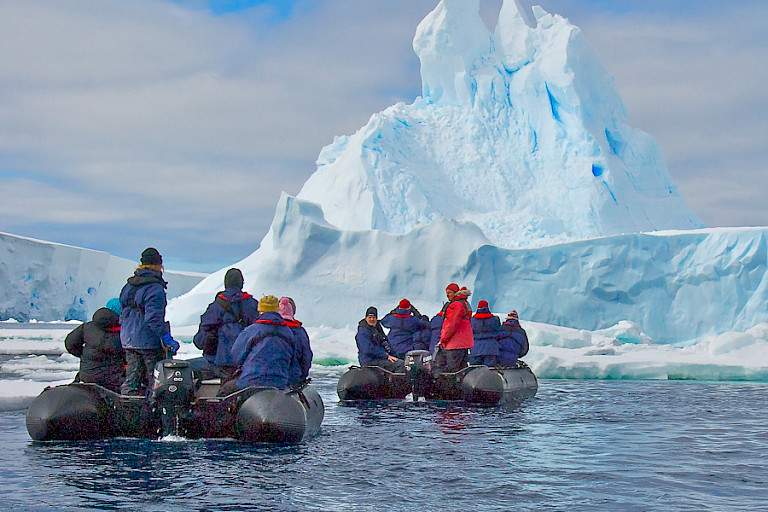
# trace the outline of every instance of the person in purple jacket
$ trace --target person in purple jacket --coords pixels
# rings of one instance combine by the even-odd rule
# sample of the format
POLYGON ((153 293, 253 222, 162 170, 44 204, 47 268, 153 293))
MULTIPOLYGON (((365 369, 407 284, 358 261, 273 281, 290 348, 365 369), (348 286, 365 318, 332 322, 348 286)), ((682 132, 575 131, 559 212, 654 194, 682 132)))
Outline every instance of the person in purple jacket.
POLYGON ((483 365, 491 367, 496 367, 499 363, 499 344, 498 335, 501 323, 498 317, 491 313, 489 307, 488 302, 484 300, 480 300, 475 314, 471 320, 471 325, 473 333, 474 345, 470 350, 469 356, 469 363, 472 365, 483 365))
POLYGON ((258 307, 260 314, 259 319, 240 333, 233 346, 231 352, 234 363, 241 371, 239 378, 231 381, 221 387, 219 394, 225 396, 235 391, 251 387, 273 387, 285 390, 289 385, 289 373, 294 356, 295 338, 290 326, 278 313, 279 302, 276 297, 269 295, 259 300, 258 307))
POLYGON ((421 332, 427 329, 429 324, 422 319, 420 313, 411 304, 407 299, 402 299, 397 308, 393 310, 383 318, 381 320, 381 325, 390 329, 388 336, 389 342, 391 349, 391 354, 399 359, 404 359, 407 352, 417 349, 416 341, 421 339, 421 332))
POLYGON ((429 352, 434 355, 438 345, 440 341, 441 334, 444 317, 444 311, 440 310, 430 321, 429 327, 430 333, 429 352))
POLYGON ((529 349, 529 344, 526 331, 520 326, 518 314, 516 310, 512 310, 507 316, 505 322, 501 324, 499 332, 499 362, 502 367, 514 367, 518 359, 526 355, 529 349))
POLYGON ((193 339, 194 345, 203 351, 203 358, 190 359, 190 365, 204 378, 220 377, 222 383, 233 379, 235 368, 230 351, 240 333, 248 326, 254 323, 259 318, 258 303, 250 294, 243 292, 244 279, 241 270, 231 267, 226 273, 224 279, 225 290, 217 293, 214 300, 201 317, 199 328, 193 339))
POLYGON ((126 377, 121 387, 121 392, 126 395, 137 395, 151 386, 155 364, 168 354, 173 355, 179 348, 179 344, 171 337, 169 324, 165 320, 165 312, 167 303, 165 291, 167 284, 162 277, 162 257, 155 248, 149 247, 141 253, 141 263, 121 291, 119 298, 121 307, 120 321, 121 327, 120 338, 126 359, 126 377))

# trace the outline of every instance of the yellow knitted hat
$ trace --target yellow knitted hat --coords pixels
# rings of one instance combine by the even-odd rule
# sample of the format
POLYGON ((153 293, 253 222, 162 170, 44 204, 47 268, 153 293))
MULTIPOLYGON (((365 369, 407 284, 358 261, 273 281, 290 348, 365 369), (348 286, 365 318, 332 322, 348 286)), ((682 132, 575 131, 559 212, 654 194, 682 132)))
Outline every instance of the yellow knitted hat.
POLYGON ((279 301, 276 297, 271 295, 268 295, 261 298, 258 303, 258 312, 277 312, 279 308, 279 301))

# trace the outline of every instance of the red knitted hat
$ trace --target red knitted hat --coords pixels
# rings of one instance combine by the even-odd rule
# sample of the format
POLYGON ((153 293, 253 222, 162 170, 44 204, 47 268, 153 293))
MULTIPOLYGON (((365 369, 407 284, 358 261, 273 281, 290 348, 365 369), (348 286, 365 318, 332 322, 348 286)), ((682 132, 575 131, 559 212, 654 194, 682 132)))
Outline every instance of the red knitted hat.
POLYGON ((454 292, 455 293, 459 291, 459 287, 458 284, 454 283, 450 283, 446 288, 446 290, 450 290, 454 292))
POLYGON ((402 309, 410 309, 411 305, 409 301, 406 299, 402 299, 399 304, 399 308, 402 309))
POLYGON ((478 303, 478 309, 483 308, 487 308, 489 307, 488 302, 484 300, 480 300, 478 303))

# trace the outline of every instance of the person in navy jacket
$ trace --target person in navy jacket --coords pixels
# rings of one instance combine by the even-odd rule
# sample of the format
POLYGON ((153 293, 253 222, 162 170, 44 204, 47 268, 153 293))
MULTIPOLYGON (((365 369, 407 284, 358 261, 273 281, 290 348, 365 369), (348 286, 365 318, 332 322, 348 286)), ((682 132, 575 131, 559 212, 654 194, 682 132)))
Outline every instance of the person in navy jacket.
POLYGON ((162 257, 156 249, 149 247, 142 252, 141 263, 122 290, 119 297, 121 308, 120 320, 121 326, 120 337, 122 346, 125 351, 126 363, 126 378, 121 388, 122 394, 135 395, 151 386, 155 364, 165 357, 167 351, 174 355, 180 345, 171 337, 169 325, 165 320, 166 300, 166 283, 162 277, 162 257))
POLYGON ((430 353, 434 355, 437 347, 440 341, 441 334, 444 317, 444 311, 440 310, 430 321, 429 329, 430 331, 430 340, 428 349, 430 353))
POLYGON ((282 297, 279 302, 278 312, 292 330, 296 343, 294 347, 294 355, 289 372, 289 376, 288 383, 290 387, 300 387, 307 382, 309 371, 311 367, 313 355, 308 334, 301 322, 295 319, 296 306, 294 300, 289 297, 282 297))
POLYGON ((404 361, 389 353, 389 344, 387 336, 383 329, 381 324, 378 319, 378 309, 372 306, 367 309, 365 318, 360 321, 358 325, 358 330, 355 338, 358 349, 358 358, 360 366, 378 366, 392 372, 400 372, 404 371, 404 361))
POLYGON ((255 323, 243 330, 237 338, 232 348, 231 353, 235 365, 241 369, 240 377, 236 380, 231 381, 221 388, 219 394, 227 394, 232 391, 253 386, 287 389, 289 382, 289 373, 294 356, 295 338, 290 326, 278 313, 279 302, 276 297, 269 295, 259 300, 258 307, 261 316, 255 323))
POLYGON ((499 333, 499 362, 502 367, 513 367, 516 365, 518 358, 525 356, 530 348, 526 331, 520 326, 518 314, 516 310, 512 310, 507 316, 505 322, 501 325, 499 333))
POLYGON ((427 349, 420 343, 422 332, 428 328, 429 324, 421 318, 420 314, 411 304, 407 299, 402 299, 398 307, 384 317, 381 321, 382 326, 390 329, 388 336, 392 354, 399 359, 404 359, 407 352, 417 349, 417 340, 419 343, 418 348, 427 349))
POLYGON ((240 333, 248 326, 254 323, 259 318, 258 303, 250 294, 242 291, 244 280, 241 270, 231 267, 226 273, 224 279, 225 290, 217 293, 214 300, 208 307, 201 317, 199 328, 193 339, 194 346, 203 351, 204 360, 196 359, 190 360, 190 364, 206 378, 220 377, 222 383, 232 379, 236 370, 231 354, 231 349, 240 333))
POLYGON ((498 317, 491 313, 487 301, 479 300, 477 310, 471 321, 471 325, 474 339, 474 346, 470 349, 469 358, 470 365, 483 365, 491 367, 496 367, 499 363, 499 344, 498 335, 501 323, 498 317))

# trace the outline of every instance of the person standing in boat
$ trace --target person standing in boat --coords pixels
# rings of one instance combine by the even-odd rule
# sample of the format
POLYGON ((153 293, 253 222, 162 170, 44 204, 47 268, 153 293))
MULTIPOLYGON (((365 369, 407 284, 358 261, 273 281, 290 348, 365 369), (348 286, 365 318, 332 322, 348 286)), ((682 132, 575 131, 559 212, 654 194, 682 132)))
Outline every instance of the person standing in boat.
MULTIPOLYGON (((462 287, 451 296, 449 294, 449 303, 445 308, 444 319, 442 327, 440 341, 434 359, 433 368, 440 372, 453 372, 461 370, 467 366, 468 358, 468 352, 474 345, 471 323, 472 311, 467 298, 472 294, 466 287, 462 287)), ((454 283, 448 287, 453 288, 454 283)))
POLYGON ((219 395, 225 396, 239 390, 254 386, 261 387, 274 387, 280 389, 287 389, 289 382, 289 373, 294 356, 295 338, 290 326, 279 314, 279 302, 277 298, 269 294, 258 301, 259 319, 240 333, 231 350, 234 365, 240 369, 240 376, 221 387, 219 395))
POLYGON ((492 314, 487 301, 479 300, 477 310, 471 321, 474 344, 469 353, 469 363, 472 365, 484 365, 490 367, 496 367, 499 363, 499 345, 498 336, 501 323, 498 317, 492 314))
POLYGON ((168 355, 173 355, 179 350, 179 344, 171 337, 169 324, 165 320, 165 312, 167 303, 166 292, 167 283, 162 278, 163 267, 161 254, 153 247, 144 250, 141 255, 141 263, 120 293, 121 313, 120 317, 121 323, 120 339, 126 355, 126 377, 121 389, 124 395, 138 395, 142 389, 146 389, 151 386, 155 364, 168 355))
POLYGON ((501 324, 498 336, 499 344, 499 362, 502 367, 514 367, 518 359, 526 355, 529 349, 529 343, 526 331, 522 327, 519 322, 519 317, 516 310, 512 310, 507 316, 505 322, 501 324))
POLYGON ((80 359, 79 371, 74 381, 97 384, 120 394, 120 389, 125 377, 125 356, 120 340, 120 299, 114 298, 108 301, 105 307, 100 308, 94 313, 91 321, 82 324, 68 334, 65 340, 66 351, 80 359))
POLYGON ((422 332, 428 328, 428 323, 422 319, 420 314, 407 299, 402 299, 397 308, 394 309, 381 320, 381 325, 389 329, 388 338, 390 345, 392 354, 399 359, 404 359, 407 352, 417 349, 426 349, 427 347, 421 344, 422 340, 422 332))
POLYGON ((239 335, 246 327, 254 323, 259 318, 258 303, 250 294, 243 292, 244 279, 241 270, 231 267, 226 273, 224 279, 224 291, 217 293, 214 299, 201 317, 199 328, 193 339, 194 345, 203 351, 203 357, 189 361, 195 371, 205 378, 219 377, 222 383, 233 379, 235 368, 231 353, 232 346, 239 335))
POLYGON ((378 313, 377 308, 370 306, 366 311, 365 318, 360 321, 358 325, 358 330, 355 338, 358 349, 358 358, 360 366, 377 366, 392 372, 399 373, 404 371, 404 361, 389 353, 389 344, 387 336, 383 329, 381 324, 378 319, 378 313))
POLYGON ((289 297, 282 297, 279 302, 278 312, 292 330, 296 343, 294 347, 294 355, 289 372, 288 385, 293 388, 300 387, 307 382, 309 371, 311 367, 313 355, 308 334, 301 322, 295 319, 296 306, 294 300, 289 297))

